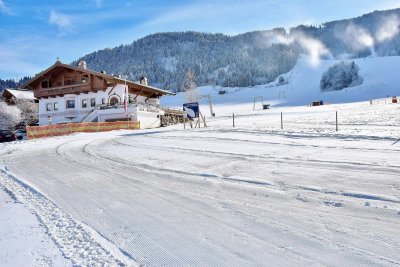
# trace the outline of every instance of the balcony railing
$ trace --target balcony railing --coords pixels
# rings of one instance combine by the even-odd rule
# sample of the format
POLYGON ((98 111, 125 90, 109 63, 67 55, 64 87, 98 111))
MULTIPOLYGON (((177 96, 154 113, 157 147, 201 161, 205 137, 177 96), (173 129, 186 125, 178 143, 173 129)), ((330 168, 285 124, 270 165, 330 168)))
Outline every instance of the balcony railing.
POLYGON ((69 94, 73 94, 86 93, 94 90, 90 87, 90 84, 76 84, 74 85, 61 86, 55 87, 47 88, 36 90, 34 91, 34 95, 36 98, 45 97, 55 96, 69 94))

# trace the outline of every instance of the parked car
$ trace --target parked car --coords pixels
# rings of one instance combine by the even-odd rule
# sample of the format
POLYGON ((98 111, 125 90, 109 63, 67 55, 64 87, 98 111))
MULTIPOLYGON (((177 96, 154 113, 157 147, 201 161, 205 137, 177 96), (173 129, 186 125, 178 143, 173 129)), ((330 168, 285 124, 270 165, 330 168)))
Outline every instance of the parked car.
POLYGON ((16 139, 16 137, 14 133, 8 130, 0 130, 0 143, 3 142, 15 141, 16 139))
POLYGON ((20 129, 16 131, 15 134, 16 138, 19 140, 25 140, 26 138, 26 129, 20 129))

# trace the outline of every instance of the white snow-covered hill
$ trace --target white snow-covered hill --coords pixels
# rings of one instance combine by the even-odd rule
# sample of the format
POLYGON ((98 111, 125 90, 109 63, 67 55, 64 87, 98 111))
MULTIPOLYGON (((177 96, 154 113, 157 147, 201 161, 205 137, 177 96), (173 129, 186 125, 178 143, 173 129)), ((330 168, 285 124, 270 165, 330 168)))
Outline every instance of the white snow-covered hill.
MULTIPOLYGON (((400 266, 400 163, 400 104, 389 104, 380 99, 372 105, 368 102, 328 105, 317 107, 295 106, 253 111, 241 110, 234 128, 230 116, 207 118, 208 128, 192 128, 175 125, 159 129, 94 133, 86 133, 35 140, 0 144, 0 191, 5 190, 34 214, 62 254, 75 266, 219 266, 223 267, 288 266, 400 266), (339 129, 335 129, 335 111, 338 111, 339 129), (283 112, 283 130, 280 123, 280 112, 283 112)), ((27 259, 49 257, 49 265, 24 264, 27 266, 59 266, 57 257, 51 254, 51 244, 42 244, 49 247, 48 252, 25 258, 20 250, 33 247, 35 243, 9 245, 7 237, 16 235, 15 239, 21 240, 32 231, 22 225, 17 232, 1 219, 13 218, 12 207, 3 209, 0 196, 0 224, 0 248, 8 248, 4 254, 0 253, 0 266, 21 266, 17 260, 22 257, 27 259)))
MULTIPOLYGON (((327 103, 345 103, 363 101, 374 99, 384 98, 390 96, 400 95, 400 57, 378 57, 372 58, 354 59, 355 63, 359 66, 361 75, 364 81, 361 85, 337 91, 327 92, 321 92, 319 84, 323 73, 331 66, 339 62, 338 60, 321 60, 318 66, 311 65, 308 57, 303 56, 296 65, 290 72, 283 75, 288 82, 282 85, 278 85, 278 80, 268 84, 253 87, 243 88, 225 88, 206 86, 197 88, 199 96, 204 95, 210 95, 213 103, 214 111, 217 115, 224 115, 241 110, 252 111, 255 97, 262 96, 265 104, 271 104, 271 106, 284 106, 307 105, 311 102, 322 100, 327 103), (226 94, 220 95, 218 90, 225 90, 226 94)), ((183 103, 187 102, 185 93, 179 93, 175 96, 164 97, 160 102, 164 105, 169 106, 182 107, 183 103)), ((208 104, 206 98, 201 98, 200 103, 203 105, 202 110, 206 116, 210 115, 208 104)), ((258 98, 256 108, 261 108, 261 100, 258 98)))

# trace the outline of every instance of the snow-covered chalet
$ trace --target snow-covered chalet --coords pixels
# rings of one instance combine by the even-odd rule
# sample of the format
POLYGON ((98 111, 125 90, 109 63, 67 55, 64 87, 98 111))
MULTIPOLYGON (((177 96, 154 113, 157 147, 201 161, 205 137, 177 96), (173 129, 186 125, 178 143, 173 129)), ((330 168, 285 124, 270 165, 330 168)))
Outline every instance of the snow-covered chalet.
POLYGON ((88 69, 85 61, 79 62, 77 67, 61 63, 58 59, 54 65, 37 75, 22 87, 33 91, 35 98, 39 100, 39 125, 43 125, 73 122, 108 122, 125 120, 140 121, 141 128, 154 128, 160 126, 160 118, 163 114, 163 110, 159 107, 160 101, 160 97, 164 95, 172 95, 175 93, 149 86, 145 77, 141 77, 140 82, 134 82, 100 72, 93 71, 88 69), (123 105, 125 99, 127 104, 123 105))

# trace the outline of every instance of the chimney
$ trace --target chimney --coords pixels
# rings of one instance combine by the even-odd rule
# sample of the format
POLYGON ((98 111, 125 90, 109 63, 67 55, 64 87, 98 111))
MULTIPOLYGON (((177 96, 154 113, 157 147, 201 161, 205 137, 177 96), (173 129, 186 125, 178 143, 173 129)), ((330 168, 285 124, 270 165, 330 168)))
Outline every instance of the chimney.
POLYGON ((140 84, 148 86, 148 81, 147 77, 142 76, 140 79, 140 84))
POLYGON ((78 67, 82 69, 87 70, 87 63, 85 61, 81 60, 80 62, 79 60, 78 67))

